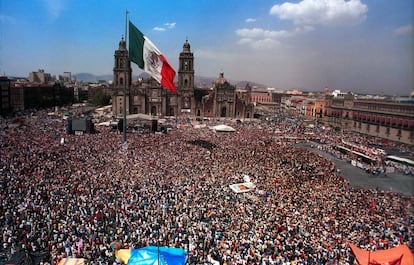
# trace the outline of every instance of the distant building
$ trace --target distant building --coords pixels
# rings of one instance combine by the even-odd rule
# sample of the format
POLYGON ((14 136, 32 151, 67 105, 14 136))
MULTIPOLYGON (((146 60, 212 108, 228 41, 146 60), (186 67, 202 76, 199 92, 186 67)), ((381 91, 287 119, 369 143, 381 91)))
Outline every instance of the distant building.
POLYGON ((49 85, 37 85, 25 83, 12 83, 10 89, 11 111, 13 112, 22 111, 27 109, 40 108, 44 108, 57 106, 61 106, 73 103, 73 88, 69 88, 59 84, 49 85))
POLYGON ((282 108, 281 107, 282 98, 286 96, 286 94, 281 92, 273 92, 272 95, 272 101, 274 105, 275 103, 275 108, 278 109, 282 108))
POLYGON ((114 57, 115 61, 113 70, 112 99, 112 107, 114 116, 122 117, 124 106, 128 115, 141 113, 157 116, 219 117, 241 118, 249 118, 253 117, 253 105, 251 102, 251 88, 247 85, 245 90, 238 90, 224 78, 224 73, 220 73, 218 80, 214 81, 211 88, 199 88, 194 85, 194 56, 190 49, 190 45, 187 39, 183 46, 183 49, 179 56, 178 80, 176 84, 177 90, 177 95, 164 88, 153 78, 132 82, 132 69, 130 63, 127 59, 128 53, 125 40, 122 38, 119 43, 119 47, 115 52, 114 57), (125 102, 123 90, 126 89, 125 102))
POLYGON ((11 110, 12 112, 16 112, 25 110, 25 104, 24 89, 24 85, 20 85, 14 84, 13 85, 10 90, 11 110))
POLYGON ((11 112, 12 108, 11 103, 10 86, 11 80, 5 76, 0 76, 0 97, 1 95, 0 104, 0 115, 4 115, 11 112))
POLYGON ((89 88, 86 86, 81 86, 77 85, 73 87, 74 91, 74 102, 87 102, 89 99, 89 88))
POLYGON ((312 99, 309 99, 306 105, 306 111, 305 115, 308 117, 311 117, 320 119, 324 117, 326 111, 325 104, 325 98, 316 98, 312 99))
POLYGON ((307 98, 306 97, 302 95, 288 94, 283 94, 282 98, 281 96, 280 108, 282 112, 290 116, 306 115, 305 114, 305 102, 307 102, 307 98))
POLYGON ((226 117, 242 119, 245 118, 253 118, 253 109, 254 111, 253 103, 251 103, 251 87, 247 84, 244 92, 236 93, 236 87, 231 85, 224 77, 224 73, 220 73, 219 78, 213 82, 213 90, 207 95, 203 97, 202 106, 203 108, 201 113, 196 113, 206 117, 226 117))
POLYGON ((254 103, 268 103, 273 102, 273 97, 271 92, 265 91, 256 91, 251 93, 251 102, 254 103))
POLYGON ((358 98, 349 92, 348 94, 338 94, 337 96, 331 95, 326 96, 326 115, 323 121, 333 126, 387 139, 394 141, 410 144, 414 144, 414 101, 397 101, 390 99, 358 98))
POLYGON ((36 73, 36 71, 30 73, 29 76, 29 81, 30 83, 43 84, 47 84, 52 81, 52 78, 50 73, 45 73, 43 69, 39 69, 36 73))
POLYGON ((289 90, 285 92, 286 94, 291 95, 302 95, 303 93, 304 92, 294 89, 296 90, 289 90))

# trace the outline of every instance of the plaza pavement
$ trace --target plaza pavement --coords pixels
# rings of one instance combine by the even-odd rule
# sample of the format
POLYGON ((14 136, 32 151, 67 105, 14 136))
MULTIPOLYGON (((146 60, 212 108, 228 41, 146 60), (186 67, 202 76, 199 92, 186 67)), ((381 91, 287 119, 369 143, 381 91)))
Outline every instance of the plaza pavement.
POLYGON ((353 166, 348 162, 344 160, 335 157, 323 151, 310 146, 312 145, 317 147, 318 143, 309 142, 298 145, 308 149, 313 152, 320 154, 332 161, 336 164, 336 168, 339 169, 341 174, 348 180, 350 185, 354 187, 361 188, 365 188, 374 189, 378 188, 380 190, 397 192, 409 196, 414 196, 414 176, 408 175, 401 173, 397 172, 385 175, 383 174, 376 175, 370 174, 359 168, 353 166))

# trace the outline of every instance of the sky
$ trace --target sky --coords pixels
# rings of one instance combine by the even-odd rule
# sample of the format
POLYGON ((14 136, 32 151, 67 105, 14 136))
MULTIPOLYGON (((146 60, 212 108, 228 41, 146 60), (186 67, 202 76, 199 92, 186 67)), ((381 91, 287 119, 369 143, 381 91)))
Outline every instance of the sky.
MULTIPOLYGON (((75 73, 112 74, 114 62, 114 52, 118 47, 120 39, 125 33, 126 9, 129 13, 127 18, 148 37, 166 57, 170 64, 177 70, 179 55, 187 38, 194 54, 195 75, 215 78, 222 72, 229 81, 250 81, 285 90, 292 89, 321 92, 326 85, 330 90, 338 89, 345 92, 393 95, 409 95, 414 89, 414 54, 413 19, 414 1, 408 0, 280 0, 170 0, 166 1, 136 0, 0 0, 0 73, 12 76, 28 76, 30 72, 42 69, 51 74, 75 73)), ((143 72, 134 64, 133 69, 134 75, 143 72)))

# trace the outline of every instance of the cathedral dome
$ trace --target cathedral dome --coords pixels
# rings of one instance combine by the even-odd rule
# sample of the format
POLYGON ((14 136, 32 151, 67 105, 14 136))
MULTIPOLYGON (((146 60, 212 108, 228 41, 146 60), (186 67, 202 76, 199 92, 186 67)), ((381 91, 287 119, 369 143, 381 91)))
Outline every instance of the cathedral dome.
POLYGON ((219 78, 218 78, 213 82, 216 84, 224 84, 228 81, 224 78, 224 74, 222 71, 219 76, 219 78))

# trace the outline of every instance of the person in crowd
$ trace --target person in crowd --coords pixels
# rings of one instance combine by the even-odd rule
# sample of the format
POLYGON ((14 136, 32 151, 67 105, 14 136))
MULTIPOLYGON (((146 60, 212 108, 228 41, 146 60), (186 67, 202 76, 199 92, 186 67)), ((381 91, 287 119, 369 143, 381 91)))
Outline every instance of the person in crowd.
MULTIPOLYGON (((21 250, 49 252, 45 264, 56 264, 64 257, 82 257, 96 264, 116 264, 115 248, 138 248, 150 245, 158 245, 184 248, 188 253, 188 264, 261 264, 352 264, 354 259, 348 244, 352 242, 365 249, 378 250, 406 244, 413 249, 413 198, 394 192, 353 188, 326 158, 305 149, 296 147, 297 138, 287 137, 295 132, 295 126, 287 122, 277 124, 283 137, 274 137, 275 124, 243 122, 231 125, 236 128, 236 133, 221 133, 208 129, 217 121, 209 121, 206 129, 181 128, 178 121, 175 129, 166 134, 128 134, 128 149, 121 148, 120 135, 102 126, 97 134, 66 135, 64 121, 48 116, 46 111, 38 111, 33 115, 27 115, 20 126, 11 126, 12 119, 1 119, 0 142, 0 210, 0 252, 10 255, 21 250), (248 175, 257 187, 249 193, 234 193, 228 185, 243 181, 243 175, 248 175)), ((318 135, 327 143, 337 144, 342 139, 352 142, 361 142, 363 136, 332 131, 318 135)))

